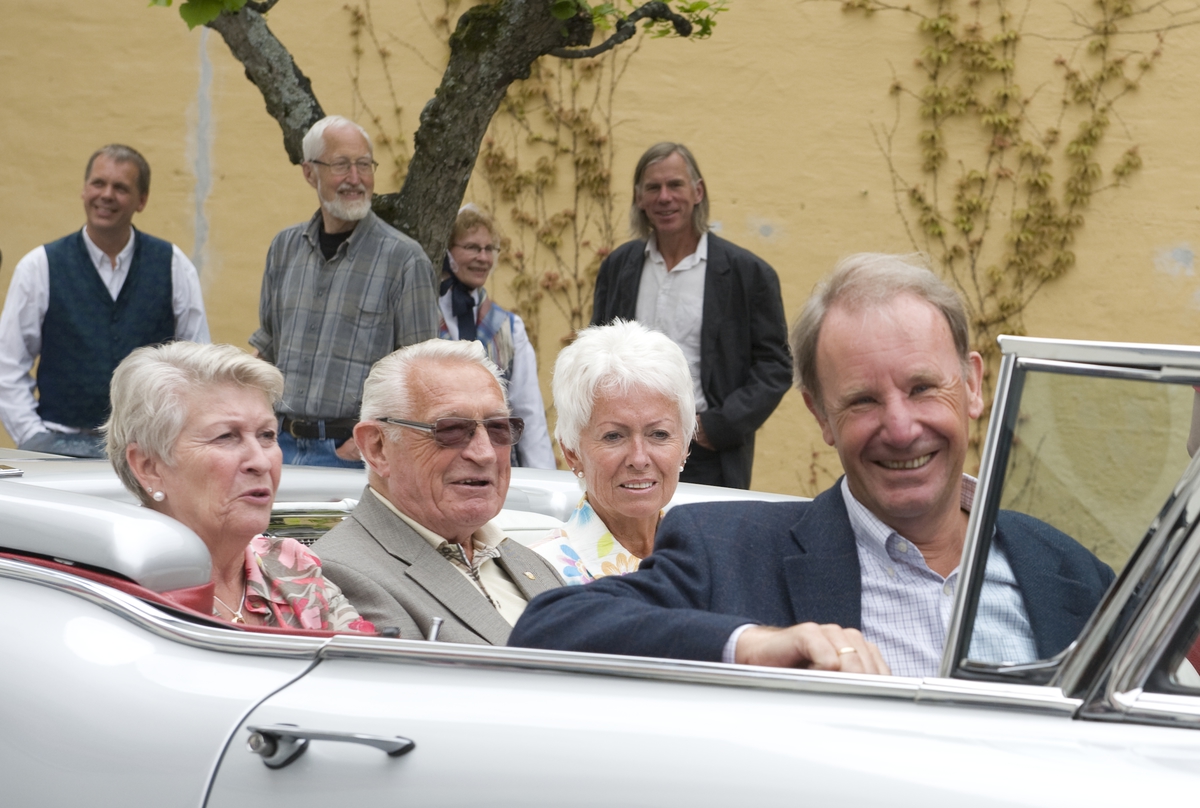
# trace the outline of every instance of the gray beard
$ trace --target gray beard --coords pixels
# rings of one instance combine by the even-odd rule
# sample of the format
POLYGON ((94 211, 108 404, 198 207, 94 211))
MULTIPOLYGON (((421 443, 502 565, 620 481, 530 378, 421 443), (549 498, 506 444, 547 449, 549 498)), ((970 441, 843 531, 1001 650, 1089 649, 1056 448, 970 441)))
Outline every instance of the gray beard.
POLYGON ((365 218, 371 209, 371 199, 365 198, 357 202, 347 202, 336 197, 331 200, 322 199, 321 204, 324 211, 333 217, 345 221, 359 221, 365 218))

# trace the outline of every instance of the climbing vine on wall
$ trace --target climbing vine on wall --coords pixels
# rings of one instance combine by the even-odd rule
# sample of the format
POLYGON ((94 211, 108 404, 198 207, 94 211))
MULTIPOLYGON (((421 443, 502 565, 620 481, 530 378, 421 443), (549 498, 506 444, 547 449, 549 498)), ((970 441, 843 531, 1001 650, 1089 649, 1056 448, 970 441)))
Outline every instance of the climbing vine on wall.
POLYGON ((506 214, 511 224, 501 260, 512 272, 509 288, 534 341, 542 326, 542 306, 549 301, 568 328, 551 347, 555 351, 590 320, 592 295, 599 266, 624 230, 619 223, 611 186, 614 149, 613 95, 622 74, 639 47, 635 46, 585 61, 537 63, 529 80, 514 85, 485 139, 473 187, 499 213, 506 214))
MULTIPOLYGON (((1054 41, 1061 48, 1051 63, 1033 64, 1029 53, 1047 52, 1048 40, 1025 29, 1029 4, 1007 0, 921 0, 904 6, 875 0, 843 0, 842 7, 852 13, 896 12, 914 21, 922 47, 913 67, 917 78, 896 75, 890 88, 896 104, 895 122, 874 130, 891 175, 898 208, 912 241, 963 295, 971 318, 973 345, 985 358, 985 401, 991 403, 991 381, 998 363, 997 334, 1024 334, 1023 315, 1042 287, 1075 268, 1074 246, 1095 196, 1127 181, 1143 164, 1120 115, 1120 107, 1137 90, 1162 54, 1165 33, 1174 25, 1190 23, 1164 3, 1129 0, 1075 0, 1068 9, 1075 35, 1054 41), (920 152, 915 165, 904 157, 914 136, 920 152), (1027 45, 1037 35, 1038 48, 1027 45)), ((980 444, 986 418, 979 420, 974 443, 980 444)))

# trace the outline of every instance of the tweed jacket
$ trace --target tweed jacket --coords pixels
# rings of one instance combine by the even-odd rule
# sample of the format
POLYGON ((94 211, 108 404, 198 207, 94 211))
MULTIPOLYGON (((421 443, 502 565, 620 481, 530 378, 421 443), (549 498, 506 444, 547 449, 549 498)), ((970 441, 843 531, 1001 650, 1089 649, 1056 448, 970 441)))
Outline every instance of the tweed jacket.
MULTIPOLYGON (((422 639, 427 636, 434 617, 443 618, 439 641, 503 646, 512 628, 462 573, 375 496, 370 490, 366 490, 352 514, 315 543, 312 549, 320 557, 325 577, 337 584, 362 616, 379 627, 399 627, 401 639, 422 639)), ((563 585, 554 568, 536 553, 507 537, 500 545, 501 554, 497 561, 527 599, 563 585)))

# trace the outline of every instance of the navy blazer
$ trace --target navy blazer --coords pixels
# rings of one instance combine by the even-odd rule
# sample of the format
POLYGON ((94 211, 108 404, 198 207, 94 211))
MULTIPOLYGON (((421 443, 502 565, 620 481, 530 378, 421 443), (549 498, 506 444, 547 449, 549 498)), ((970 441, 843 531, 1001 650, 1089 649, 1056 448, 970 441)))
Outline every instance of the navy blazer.
MULTIPOLYGON (((676 507, 663 519, 653 552, 633 574, 603 578, 585 586, 571 586, 540 595, 529 604, 510 636, 509 645, 720 662, 724 646, 734 629, 748 622, 783 627, 805 622, 830 623, 861 629, 861 576, 855 540, 840 489, 837 484, 809 503, 721 502, 676 507)), ((1039 657, 1048 659, 1074 641, 1114 577, 1112 570, 1067 535, 1038 520, 1015 512, 1001 511, 996 539, 1005 552, 1024 599, 1039 657)))
MULTIPOLYGON (((791 384, 792 369, 778 276, 767 263, 750 252, 709 233, 701 334, 701 387, 710 408, 700 416, 707 437, 720 454, 724 486, 749 488, 756 431, 774 411, 791 384)), ((639 240, 620 245, 602 264, 597 277, 593 302, 592 325, 606 324, 616 318, 635 320, 638 293, 645 259, 645 241, 639 240)))

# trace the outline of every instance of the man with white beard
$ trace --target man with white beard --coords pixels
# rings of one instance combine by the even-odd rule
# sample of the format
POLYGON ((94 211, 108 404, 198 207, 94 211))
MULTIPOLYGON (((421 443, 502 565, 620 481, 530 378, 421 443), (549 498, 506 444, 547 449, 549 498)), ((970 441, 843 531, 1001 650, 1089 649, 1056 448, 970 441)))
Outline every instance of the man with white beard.
POLYGON ((359 412, 364 381, 373 363, 399 348, 436 337, 438 324, 436 280, 430 260, 416 242, 379 219, 371 210, 375 168, 369 136, 360 126, 342 116, 329 116, 314 124, 303 139, 304 178, 316 189, 321 207, 311 219, 278 233, 268 252, 260 300, 260 328, 249 338, 260 357, 276 365, 286 378, 280 409, 279 441, 286 464, 362 467, 361 457, 352 436, 359 412))

